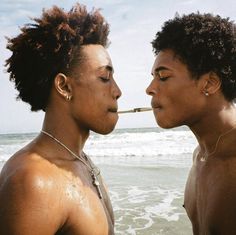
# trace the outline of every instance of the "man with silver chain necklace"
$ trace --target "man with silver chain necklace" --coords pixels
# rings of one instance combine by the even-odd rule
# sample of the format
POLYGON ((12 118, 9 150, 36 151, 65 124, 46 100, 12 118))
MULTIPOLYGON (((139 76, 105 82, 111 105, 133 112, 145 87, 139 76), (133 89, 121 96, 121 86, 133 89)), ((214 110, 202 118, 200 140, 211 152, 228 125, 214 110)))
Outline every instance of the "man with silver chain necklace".
POLYGON ((121 96, 121 92, 113 77, 113 68, 111 60, 106 50, 108 40, 109 26, 97 9, 87 13, 86 7, 79 4, 77 4, 68 12, 55 6, 48 10, 44 10, 40 18, 34 19, 34 23, 25 25, 18 36, 8 39, 7 48, 13 53, 6 62, 10 77, 19 93, 18 97, 31 105, 31 111, 45 110, 45 116, 42 131, 33 141, 13 155, 3 167, 0 177, 0 234, 9 235, 108 235, 114 235, 114 217, 110 200, 99 170, 82 150, 91 130, 101 134, 108 134, 113 130, 118 120, 117 108, 117 100, 121 96))
POLYGON ((194 235, 236 235, 236 229, 236 144, 236 110, 233 102, 236 97, 236 25, 228 19, 208 14, 193 13, 188 15, 178 16, 166 22, 161 30, 157 34, 152 43, 156 58, 152 70, 153 79, 147 90, 147 94, 151 95, 153 111, 158 125, 164 128, 170 128, 187 125, 196 137, 199 144, 193 155, 193 164, 186 184, 184 206, 191 221, 194 235))

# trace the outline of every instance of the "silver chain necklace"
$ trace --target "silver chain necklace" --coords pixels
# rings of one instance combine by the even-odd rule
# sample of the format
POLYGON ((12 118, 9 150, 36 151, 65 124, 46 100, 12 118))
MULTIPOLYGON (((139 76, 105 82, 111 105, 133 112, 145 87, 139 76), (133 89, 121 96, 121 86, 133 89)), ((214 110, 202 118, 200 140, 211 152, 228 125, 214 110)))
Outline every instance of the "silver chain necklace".
POLYGON ((41 132, 51 138, 64 148, 77 159, 83 163, 89 169, 91 176, 93 185, 94 185, 97 191, 99 198, 102 199, 103 197, 98 178, 98 176, 100 173, 100 172, 99 168, 94 165, 88 156, 86 156, 89 161, 89 164, 80 156, 76 154, 71 150, 64 144, 55 137, 49 133, 43 130, 41 130, 41 132))
MULTIPOLYGON (((235 124, 233 127, 220 135, 219 136, 217 140, 214 148, 213 151, 208 154, 205 152, 207 151, 205 151, 200 159, 201 162, 203 162, 207 161, 208 157, 212 155, 217 151, 218 145, 222 137, 228 134, 233 131, 236 127, 235 124)), ((198 155, 200 152, 199 150, 199 152, 198 155)))

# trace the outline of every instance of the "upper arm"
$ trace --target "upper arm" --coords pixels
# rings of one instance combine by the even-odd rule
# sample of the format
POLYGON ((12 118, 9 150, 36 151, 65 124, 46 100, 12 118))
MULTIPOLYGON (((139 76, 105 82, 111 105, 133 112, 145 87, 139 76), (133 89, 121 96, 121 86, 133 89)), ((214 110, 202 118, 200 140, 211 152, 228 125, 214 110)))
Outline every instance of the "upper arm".
POLYGON ((9 235, 27 235, 31 234, 38 235, 51 235, 56 233, 60 226, 61 222, 60 215, 61 215, 58 201, 55 197, 60 196, 56 190, 53 179, 33 170, 27 169, 21 169, 14 172, 10 172, 1 177, 0 184, 0 234, 9 235))

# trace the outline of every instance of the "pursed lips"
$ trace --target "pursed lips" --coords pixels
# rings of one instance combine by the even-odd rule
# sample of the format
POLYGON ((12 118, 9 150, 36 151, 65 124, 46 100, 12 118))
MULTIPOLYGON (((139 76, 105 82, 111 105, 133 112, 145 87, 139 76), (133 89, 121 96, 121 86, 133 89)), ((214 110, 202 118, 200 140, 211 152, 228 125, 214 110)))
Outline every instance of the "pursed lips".
POLYGON ((155 102, 152 101, 151 104, 152 108, 155 109, 161 109, 162 107, 159 103, 155 102))
POLYGON ((115 108, 109 108, 108 111, 113 113, 117 113, 118 109, 119 108, 113 107, 115 108))

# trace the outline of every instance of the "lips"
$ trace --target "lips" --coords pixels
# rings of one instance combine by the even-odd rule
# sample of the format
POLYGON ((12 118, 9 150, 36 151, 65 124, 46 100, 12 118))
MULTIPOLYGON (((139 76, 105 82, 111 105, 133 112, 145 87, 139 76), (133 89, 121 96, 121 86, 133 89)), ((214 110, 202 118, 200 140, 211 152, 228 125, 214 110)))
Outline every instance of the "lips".
POLYGON ((114 107, 113 108, 109 108, 108 111, 113 113, 117 113, 118 109, 119 108, 114 107))
POLYGON ((152 108, 155 109, 161 109, 162 107, 159 103, 155 102, 152 101, 151 104, 152 108))

